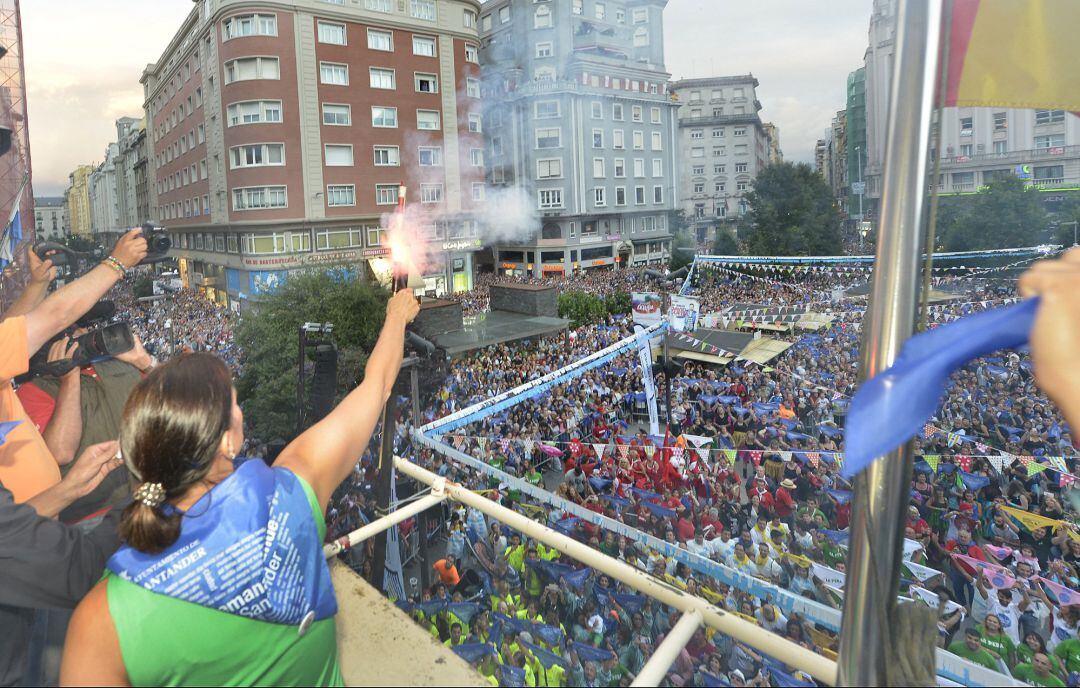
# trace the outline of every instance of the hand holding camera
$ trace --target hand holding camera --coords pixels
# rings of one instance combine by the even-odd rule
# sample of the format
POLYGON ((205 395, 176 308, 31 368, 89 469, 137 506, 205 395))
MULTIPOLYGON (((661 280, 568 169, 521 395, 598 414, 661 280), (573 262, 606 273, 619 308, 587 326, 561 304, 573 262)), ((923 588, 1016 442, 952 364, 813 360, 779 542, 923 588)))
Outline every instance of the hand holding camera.
POLYGON ((127 270, 139 264, 148 255, 147 228, 143 227, 130 230, 118 241, 112 252, 111 257, 118 260, 127 270))

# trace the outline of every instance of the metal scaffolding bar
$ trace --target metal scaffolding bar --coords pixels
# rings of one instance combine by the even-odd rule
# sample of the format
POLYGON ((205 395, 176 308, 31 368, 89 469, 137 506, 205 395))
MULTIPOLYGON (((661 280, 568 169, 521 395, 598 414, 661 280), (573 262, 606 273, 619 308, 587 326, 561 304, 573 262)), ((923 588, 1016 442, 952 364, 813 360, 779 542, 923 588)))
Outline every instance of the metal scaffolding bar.
MULTIPOLYGON (((884 153, 879 238, 869 306, 863 328, 860 380, 868 379, 890 366, 913 331, 918 290, 931 113, 933 108, 941 32, 942 0, 898 0, 894 59, 884 153)), ((909 487, 912 474, 912 446, 910 442, 875 461, 856 478, 839 655, 841 685, 885 685, 889 647, 895 644, 889 620, 896 603, 902 550, 904 513, 910 500, 909 487)))
POLYGON ((661 643, 654 651, 652 655, 633 681, 631 685, 637 687, 653 687, 659 685, 678 656, 683 650, 693 635, 701 625, 703 621, 702 615, 695 610, 683 614, 661 643))
POLYGON ((826 684, 835 685, 837 677, 836 663, 784 638, 712 605, 703 599, 672 587, 643 572, 492 501, 399 457, 395 461, 395 466, 400 473, 432 487, 442 480, 447 497, 474 508, 514 529, 587 565, 662 603, 685 613, 698 612, 704 624, 808 674, 826 684))
POLYGON ((439 504, 446 499, 446 495, 438 492, 436 486, 431 494, 392 512, 324 546, 324 555, 329 558, 354 547, 369 538, 384 532, 390 528, 431 507, 439 504))

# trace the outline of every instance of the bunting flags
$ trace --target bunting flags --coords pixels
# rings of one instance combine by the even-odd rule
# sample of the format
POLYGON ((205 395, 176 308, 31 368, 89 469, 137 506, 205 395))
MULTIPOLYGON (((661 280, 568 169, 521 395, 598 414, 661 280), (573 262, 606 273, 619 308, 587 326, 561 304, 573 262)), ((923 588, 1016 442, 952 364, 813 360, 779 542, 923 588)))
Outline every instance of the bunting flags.
POLYGON ((913 577, 924 583, 936 576, 944 575, 941 571, 919 564, 905 560, 901 565, 908 570, 913 577))
POLYGON ((1028 512, 1009 506, 1000 506, 1001 509, 1021 523, 1024 527, 1030 531, 1040 528, 1049 528, 1052 530, 1065 525, 1063 521, 1052 519, 1028 512))
POLYGON ((1071 605, 1080 604, 1080 594, 1073 590, 1043 577, 1037 577, 1047 591, 1053 596, 1062 607, 1071 605))

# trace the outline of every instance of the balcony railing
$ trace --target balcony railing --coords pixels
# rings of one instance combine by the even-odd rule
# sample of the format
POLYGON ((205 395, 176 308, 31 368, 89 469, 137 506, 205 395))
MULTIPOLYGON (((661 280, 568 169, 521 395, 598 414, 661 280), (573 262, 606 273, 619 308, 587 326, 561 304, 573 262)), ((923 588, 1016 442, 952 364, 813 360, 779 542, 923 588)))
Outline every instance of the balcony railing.
POLYGON ((996 163, 1025 162, 1036 160, 1052 160, 1070 157, 1080 157, 1080 145, 1070 146, 1012 151, 1004 153, 985 153, 968 156, 953 156, 940 158, 942 165, 958 165, 996 163))
POLYGON ((701 126, 743 123, 761 125, 761 118, 756 114, 730 114, 726 115, 721 115, 694 117, 686 117, 679 120, 680 124, 688 126, 701 126))

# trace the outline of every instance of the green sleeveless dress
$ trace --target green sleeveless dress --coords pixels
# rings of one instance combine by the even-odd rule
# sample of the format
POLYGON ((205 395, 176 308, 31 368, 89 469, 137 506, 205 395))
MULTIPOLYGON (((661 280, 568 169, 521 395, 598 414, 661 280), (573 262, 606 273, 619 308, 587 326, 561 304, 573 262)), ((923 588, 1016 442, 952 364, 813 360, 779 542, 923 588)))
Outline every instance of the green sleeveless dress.
MULTIPOLYGON (((335 618, 316 621, 302 637, 297 627, 250 619, 157 594, 110 574, 107 578, 107 599, 128 677, 133 686, 238 686, 271 685, 343 686, 338 664, 335 618)), ((326 524, 314 492, 307 482, 300 478, 318 525, 320 541, 325 538, 326 524)))

